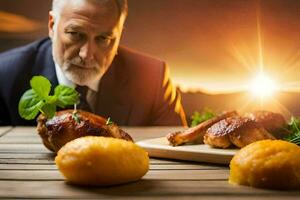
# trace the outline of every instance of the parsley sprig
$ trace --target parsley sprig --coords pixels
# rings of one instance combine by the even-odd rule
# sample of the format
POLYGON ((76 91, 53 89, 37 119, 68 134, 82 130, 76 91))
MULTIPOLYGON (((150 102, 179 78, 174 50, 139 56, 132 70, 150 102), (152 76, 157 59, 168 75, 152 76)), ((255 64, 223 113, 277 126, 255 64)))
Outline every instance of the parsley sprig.
POLYGON ((193 115, 191 117, 192 121, 191 123, 191 127, 195 126, 199 124, 216 116, 216 114, 211 110, 207 108, 206 108, 201 112, 197 112, 197 111, 193 113, 193 115))
POLYGON ((290 122, 287 126, 287 129, 291 134, 285 138, 283 138, 287 141, 294 143, 298 145, 300 145, 300 117, 297 118, 293 117, 292 117, 290 122))
POLYGON ((79 101, 79 93, 74 89, 70 87, 62 85, 59 85, 55 87, 53 95, 50 95, 51 88, 51 84, 49 80, 42 76, 34 76, 30 82, 31 89, 27 90, 22 96, 19 102, 18 109, 19 113, 21 117, 27 120, 31 120, 36 118, 36 117, 40 112, 44 114, 48 118, 52 118, 55 114, 57 107, 65 108, 67 106, 77 104, 79 101))

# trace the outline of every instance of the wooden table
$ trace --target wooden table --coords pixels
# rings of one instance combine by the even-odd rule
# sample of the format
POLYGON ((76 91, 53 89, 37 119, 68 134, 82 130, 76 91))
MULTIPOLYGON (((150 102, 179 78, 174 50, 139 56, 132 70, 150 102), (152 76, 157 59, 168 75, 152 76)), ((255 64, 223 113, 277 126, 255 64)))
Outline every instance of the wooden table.
MULTIPOLYGON (((101 199, 152 199, 156 198, 189 199, 245 199, 300 199, 300 191, 276 191, 259 189, 243 186, 234 186, 227 183, 229 173, 229 166, 216 165, 204 163, 188 162, 158 159, 151 159, 150 171, 139 181, 127 184, 117 186, 101 188, 102 187, 82 187, 65 184, 63 177, 58 170, 53 160, 55 155, 47 150, 41 143, 40 139, 34 127, 0 127, 0 198, 4 199, 13 198, 34 198, 41 199, 45 198, 64 199, 88 199, 92 198, 101 199)), ((135 128, 123 128, 132 135, 135 140, 159 137, 171 131, 183 129, 179 127, 163 127, 135 128)))

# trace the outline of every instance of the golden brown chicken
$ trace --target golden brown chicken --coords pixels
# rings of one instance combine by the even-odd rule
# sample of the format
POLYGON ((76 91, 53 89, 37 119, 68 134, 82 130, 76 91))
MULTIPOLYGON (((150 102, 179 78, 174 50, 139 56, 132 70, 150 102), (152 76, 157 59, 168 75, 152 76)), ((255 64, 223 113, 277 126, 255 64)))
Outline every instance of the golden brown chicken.
POLYGON ((190 143, 199 144, 203 143, 203 138, 205 134, 207 129, 217 122, 228 117, 229 117, 237 115, 237 111, 229 111, 231 112, 226 112, 204 122, 194 127, 185 130, 181 132, 179 132, 171 133, 166 136, 172 146, 176 146, 181 145, 186 143, 190 143))
POLYGON ((226 120, 230 118, 226 118, 214 124, 207 130, 205 135, 204 136, 204 143, 209 145, 213 147, 222 148, 228 148, 232 144, 230 141, 228 132, 227 128, 229 127, 229 122, 226 120))
POLYGON ((282 115, 278 113, 275 113, 267 111, 256 111, 245 115, 256 122, 261 124, 266 130, 274 135, 277 139, 281 139, 282 138, 288 134, 283 128, 286 123, 286 121, 282 115))
POLYGON ((247 145, 256 141, 267 139, 275 139, 275 137, 271 135, 268 131, 266 131, 262 125, 248 118, 242 117, 232 117, 224 119, 218 122, 208 129, 204 137, 204 143, 209 145, 213 147, 222 148, 227 148, 232 145, 241 148, 247 145))
POLYGON ((50 150, 56 152, 65 144, 70 141, 80 137, 89 135, 94 136, 99 136, 119 138, 124 140, 133 141, 130 135, 124 131, 114 124, 108 124, 106 119, 94 114, 82 110, 78 110, 74 116, 74 110, 65 110, 57 112, 55 116, 51 119, 47 119, 44 115, 40 115, 37 120, 38 123, 37 130, 42 139, 45 146, 50 150))
POLYGON ((227 148, 233 145, 240 148, 246 145, 259 140, 268 139, 283 138, 278 133, 286 123, 282 115, 281 114, 265 111, 257 111, 253 113, 248 114, 243 117, 239 115, 236 111, 230 111, 222 114, 216 117, 201 123, 194 127, 188 129, 182 132, 171 133, 166 136, 172 146, 175 146, 189 143, 198 144, 205 143, 211 146, 219 148, 227 148))

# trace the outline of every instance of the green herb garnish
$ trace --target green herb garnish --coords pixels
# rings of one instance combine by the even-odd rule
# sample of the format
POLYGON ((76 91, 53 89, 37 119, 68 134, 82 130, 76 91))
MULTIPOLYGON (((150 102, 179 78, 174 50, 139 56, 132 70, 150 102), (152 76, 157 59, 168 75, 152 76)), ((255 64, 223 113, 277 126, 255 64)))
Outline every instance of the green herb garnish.
POLYGON ((191 127, 195 126, 199 124, 216 116, 216 114, 212 111, 211 110, 206 108, 207 109, 205 109, 200 113, 196 111, 196 113, 195 111, 191 117, 192 121, 191 123, 191 127))
POLYGON ((73 119, 79 124, 81 121, 78 115, 77 111, 74 111, 72 115, 72 119, 73 119))
POLYGON ((72 88, 67 86, 59 85, 54 89, 54 95, 50 95, 51 88, 51 84, 49 80, 42 76, 34 76, 30 82, 31 89, 27 90, 22 96, 19 102, 18 109, 19 113, 21 117, 27 120, 31 120, 35 118, 40 112, 44 114, 48 118, 52 118, 55 114, 57 106, 63 108, 67 106, 76 104, 79 100, 79 94, 76 90, 72 88))
POLYGON ((285 140, 296 144, 300 146, 300 117, 298 118, 292 117, 290 123, 288 124, 286 128, 287 128, 287 129, 291 134, 285 138, 284 138, 285 140))
POLYGON ((106 122, 106 125, 112 125, 113 123, 113 121, 111 121, 110 117, 109 117, 106 122))

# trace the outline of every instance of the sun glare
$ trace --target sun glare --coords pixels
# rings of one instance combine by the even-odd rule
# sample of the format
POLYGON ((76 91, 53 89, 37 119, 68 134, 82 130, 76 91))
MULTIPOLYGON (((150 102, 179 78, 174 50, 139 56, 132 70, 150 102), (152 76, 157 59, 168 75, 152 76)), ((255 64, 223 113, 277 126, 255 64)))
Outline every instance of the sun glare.
POLYGON ((267 97, 271 97, 278 89, 277 84, 270 78, 264 74, 262 73, 260 73, 253 81, 250 89, 253 95, 257 97, 263 98, 267 97))

